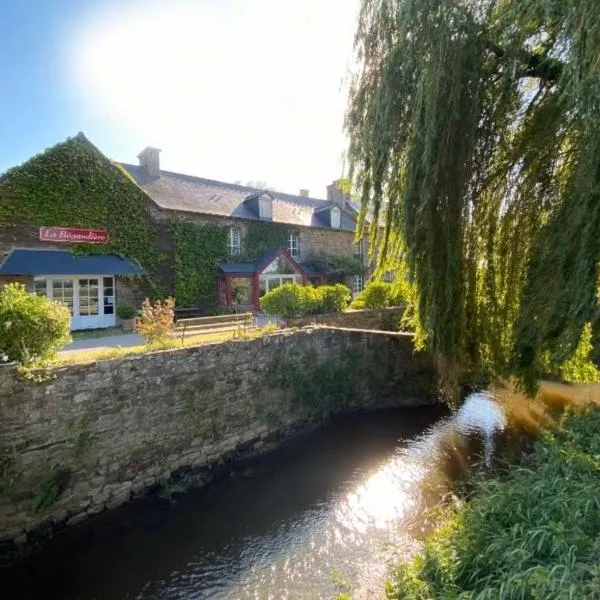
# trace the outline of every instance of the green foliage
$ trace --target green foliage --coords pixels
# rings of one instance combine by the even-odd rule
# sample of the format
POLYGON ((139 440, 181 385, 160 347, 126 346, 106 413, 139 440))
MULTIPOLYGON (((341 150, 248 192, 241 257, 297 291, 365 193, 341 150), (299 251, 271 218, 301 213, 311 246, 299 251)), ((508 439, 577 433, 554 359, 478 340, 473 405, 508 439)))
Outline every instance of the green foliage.
POLYGON ((316 253, 309 258, 309 260, 316 270, 322 273, 326 276, 328 282, 336 282, 340 283, 354 275, 364 275, 365 271, 365 267, 359 259, 352 257, 341 256, 324 253, 316 253))
POLYGON ((78 424, 72 424, 69 428, 70 433, 67 445, 72 457, 77 460, 81 458, 90 450, 93 445, 95 438, 94 434, 86 423, 80 423, 78 424))
POLYGON ((71 319, 68 307, 61 303, 27 292, 21 283, 7 284, 0 293, 0 350, 11 360, 17 361, 23 365, 46 361, 53 358, 62 347, 70 341, 70 325, 71 319))
POLYGON ((119 305, 116 310, 117 318, 125 320, 132 319, 137 316, 137 311, 135 307, 130 305, 119 305))
POLYGON ((265 253, 274 248, 287 248, 290 233, 296 231, 291 227, 269 222, 253 221, 248 221, 246 229, 246 233, 242 245, 242 260, 253 260, 261 258, 265 253))
POLYGON ((284 284, 268 293, 260 299, 261 310, 270 315, 277 316, 283 318, 291 318, 301 316, 305 314, 312 308, 314 304, 313 300, 314 296, 312 290, 307 291, 304 286, 297 284, 284 284))
POLYGON ((600 171, 596 165, 600 149, 600 63, 595 59, 600 53, 600 4, 596 1, 522 0, 518 2, 443 0, 363 0, 356 38, 358 69, 350 94, 346 128, 350 138, 349 157, 352 183, 362 196, 359 229, 370 220, 370 245, 378 248, 378 260, 405 256, 414 289, 414 322, 419 346, 425 344, 437 355, 449 375, 468 368, 500 375, 515 373, 532 382, 540 373, 544 354, 550 351, 553 362, 563 362, 574 350, 596 306, 596 287, 600 254, 600 171))
POLYGON ((63 468, 55 466, 51 471, 47 478, 36 488, 32 504, 32 511, 39 512, 54 505, 68 486, 72 473, 70 468, 63 468))
POLYGON ((312 314, 320 314, 328 312, 339 312, 344 310, 348 307, 351 297, 349 289, 344 284, 328 285, 316 287, 295 284, 285 284, 269 292, 261 298, 261 309, 268 314, 284 318, 292 318, 312 314))
POLYGON ((598 499, 598 481, 600 449, 600 409, 594 408, 585 413, 568 416, 556 433, 547 435, 535 444, 533 452, 521 466, 514 467, 504 476, 476 482, 471 500, 452 513, 446 523, 426 542, 423 553, 410 563, 400 565, 393 580, 388 586, 388 599, 429 600, 435 598, 491 599, 496 598, 597 598, 600 587, 600 503, 598 499))
POLYGON ((592 351, 592 331, 591 324, 587 323, 584 327, 579 344, 576 348, 572 356, 567 359, 559 368, 560 375, 562 380, 571 383, 591 383, 600 381, 600 372, 590 359, 590 355, 592 351))
POLYGON ((137 261, 150 273, 158 262, 155 240, 156 230, 144 208, 146 200, 144 191, 119 167, 108 160, 81 135, 53 147, 29 160, 24 164, 8 171, 0 177, 0 227, 31 223, 35 225, 107 229, 109 233, 109 243, 105 245, 97 244, 79 244, 72 247, 73 251, 80 254, 94 253, 115 254, 137 261))
POLYGON ((382 281, 371 281, 366 285, 364 289, 352 303, 352 308, 378 309, 396 305, 397 300, 392 284, 382 281))
POLYGON ((318 303, 315 309, 318 313, 325 313, 342 312, 348 308, 351 300, 351 294, 349 288, 343 284, 340 283, 332 285, 324 285, 313 288, 317 295, 318 303))
POLYGON ((210 310, 215 310, 217 302, 217 268, 216 261, 227 257, 227 228, 216 225, 199 225, 189 222, 171 221, 171 229, 175 244, 175 280, 174 284, 177 307, 196 307, 201 306, 210 310))

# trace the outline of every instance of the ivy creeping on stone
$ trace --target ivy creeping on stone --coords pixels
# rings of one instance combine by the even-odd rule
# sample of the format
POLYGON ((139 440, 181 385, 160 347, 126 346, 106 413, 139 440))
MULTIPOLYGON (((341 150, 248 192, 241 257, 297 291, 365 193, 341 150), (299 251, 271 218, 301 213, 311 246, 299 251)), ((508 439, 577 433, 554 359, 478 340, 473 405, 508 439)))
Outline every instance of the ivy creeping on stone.
POLYGON ((215 310, 217 299, 217 268, 216 261, 225 258, 227 254, 227 228, 210 224, 200 225, 193 223, 173 220, 170 224, 175 246, 174 285, 176 303, 177 307, 196 307, 201 306, 209 310, 215 310))
POLYGON ((70 248, 77 254, 116 254, 138 262, 150 273, 158 262, 155 240, 155 227, 144 209, 145 193, 121 168, 110 161, 89 142, 83 135, 79 135, 51 148, 0 176, 0 228, 23 226, 54 226, 107 229, 109 233, 109 243, 105 245, 79 244, 70 248))
POLYGON ((297 231, 291 227, 269 222, 252 221, 248 223, 245 238, 243 242, 243 260, 254 260, 262 257, 265 253, 273 248, 287 248, 290 233, 297 231))

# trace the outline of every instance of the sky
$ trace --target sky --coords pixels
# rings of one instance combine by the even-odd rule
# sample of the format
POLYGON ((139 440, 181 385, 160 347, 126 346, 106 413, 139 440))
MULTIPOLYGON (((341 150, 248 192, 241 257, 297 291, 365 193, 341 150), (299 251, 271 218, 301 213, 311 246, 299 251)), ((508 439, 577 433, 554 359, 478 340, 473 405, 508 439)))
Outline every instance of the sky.
POLYGON ((343 154, 346 148, 343 125, 349 71, 353 57, 352 46, 359 0, 0 0, 0 172, 81 131, 105 154, 116 161, 137 163, 137 154, 146 146, 160 147, 162 169, 227 181, 263 181, 272 188, 292 193, 307 187, 314 197, 324 197, 326 185, 344 174, 343 154))

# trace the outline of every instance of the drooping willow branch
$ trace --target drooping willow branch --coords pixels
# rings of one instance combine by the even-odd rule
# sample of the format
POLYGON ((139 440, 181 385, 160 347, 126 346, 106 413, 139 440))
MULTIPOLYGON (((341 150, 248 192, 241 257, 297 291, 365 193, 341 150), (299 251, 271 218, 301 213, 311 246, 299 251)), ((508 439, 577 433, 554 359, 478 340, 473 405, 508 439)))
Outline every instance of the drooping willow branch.
POLYGON ((600 70, 600 3, 595 0, 520 0, 363 0, 355 41, 358 64, 351 89, 345 126, 350 140, 348 155, 352 180, 362 199, 361 225, 369 214, 371 242, 381 266, 402 257, 412 283, 417 340, 431 349, 455 381, 463 369, 494 375, 518 374, 528 383, 550 362, 561 360, 576 346, 583 327, 595 311, 600 231, 600 70))

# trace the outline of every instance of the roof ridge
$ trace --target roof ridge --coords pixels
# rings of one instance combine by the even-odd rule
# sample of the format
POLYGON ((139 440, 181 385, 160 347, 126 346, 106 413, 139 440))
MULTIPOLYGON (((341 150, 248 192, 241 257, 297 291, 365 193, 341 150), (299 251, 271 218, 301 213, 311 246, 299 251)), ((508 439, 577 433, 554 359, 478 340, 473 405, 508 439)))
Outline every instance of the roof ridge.
MULTIPOLYGON (((265 188, 257 188, 240 184, 207 178, 200 176, 160 169, 160 173, 166 175, 195 180, 212 185, 220 185, 236 189, 240 191, 247 191, 256 194, 269 193, 280 198, 284 197, 322 202, 330 202, 322 198, 317 198, 310 196, 302 196, 298 194, 293 194, 286 192, 282 192, 265 188)), ((125 167, 132 167, 137 169, 141 166, 130 163, 115 161, 116 163, 125 167)))

